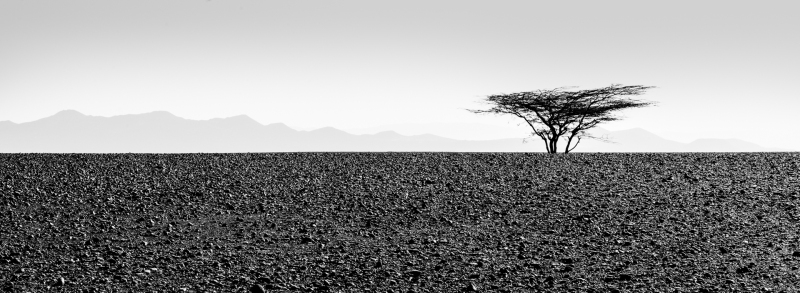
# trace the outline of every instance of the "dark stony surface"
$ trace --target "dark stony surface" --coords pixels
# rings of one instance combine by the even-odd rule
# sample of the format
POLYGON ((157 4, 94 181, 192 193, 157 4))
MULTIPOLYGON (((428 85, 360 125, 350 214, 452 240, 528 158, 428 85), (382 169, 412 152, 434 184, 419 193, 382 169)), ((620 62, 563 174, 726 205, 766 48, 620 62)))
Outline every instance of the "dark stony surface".
POLYGON ((537 291, 568 292, 663 292, 796 291, 800 284, 800 228, 800 153, 701 154, 589 154, 371 153, 289 153, 285 154, 88 155, 0 154, 0 291, 17 292, 381 292, 504 292, 537 291))

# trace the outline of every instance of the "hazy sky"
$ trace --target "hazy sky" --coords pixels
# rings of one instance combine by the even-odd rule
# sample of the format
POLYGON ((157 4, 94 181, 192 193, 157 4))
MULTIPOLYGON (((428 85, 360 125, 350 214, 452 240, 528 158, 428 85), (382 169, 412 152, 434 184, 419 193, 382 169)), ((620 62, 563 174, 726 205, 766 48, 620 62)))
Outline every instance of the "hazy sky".
POLYGON ((463 139, 476 124, 500 125, 511 131, 475 132, 472 137, 523 136, 529 131, 511 118, 475 115, 463 109, 487 107, 476 102, 487 95, 568 86, 588 88, 618 84, 658 86, 640 98, 660 102, 657 107, 624 111, 625 120, 602 126, 611 130, 640 127, 669 138, 686 140, 697 137, 738 138, 771 147, 800 148, 795 112, 800 108, 797 86, 800 79, 799 1, 429 1, 296 1, 188 0, 160 1, 61 1, 7 0, 0 2, 0 119, 19 123, 43 118, 68 108, 90 115, 108 116, 166 110, 184 118, 205 119, 245 114, 264 124, 282 122, 301 130, 327 126, 348 130, 376 128, 387 125, 415 125, 418 129, 430 123, 463 139))

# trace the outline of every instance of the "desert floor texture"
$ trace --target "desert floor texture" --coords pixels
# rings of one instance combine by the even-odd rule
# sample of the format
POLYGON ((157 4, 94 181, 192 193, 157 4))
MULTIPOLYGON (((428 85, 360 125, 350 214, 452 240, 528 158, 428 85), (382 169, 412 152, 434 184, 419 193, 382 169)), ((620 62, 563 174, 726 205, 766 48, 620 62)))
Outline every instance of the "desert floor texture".
POLYGON ((15 292, 535 292, 796 292, 800 286, 800 153, 567 154, 517 153, 267 153, 263 154, 0 154, 0 291, 15 292))

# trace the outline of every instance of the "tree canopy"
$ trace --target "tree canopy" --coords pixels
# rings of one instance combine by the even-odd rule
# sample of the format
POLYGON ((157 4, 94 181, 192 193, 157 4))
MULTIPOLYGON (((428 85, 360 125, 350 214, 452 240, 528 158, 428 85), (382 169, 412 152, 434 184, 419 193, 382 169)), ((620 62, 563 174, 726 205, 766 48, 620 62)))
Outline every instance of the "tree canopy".
POLYGON ((563 153, 568 153, 576 147, 582 138, 595 138, 586 131, 602 123, 622 119, 612 114, 624 109, 650 106, 655 103, 624 97, 640 95, 654 87, 638 85, 626 86, 616 84, 607 87, 584 90, 571 90, 567 87, 518 93, 490 95, 483 100, 493 107, 486 110, 469 110, 474 113, 511 114, 524 120, 532 129, 532 135, 536 135, 544 141, 548 153, 557 153, 558 142, 561 138, 567 141, 563 153))

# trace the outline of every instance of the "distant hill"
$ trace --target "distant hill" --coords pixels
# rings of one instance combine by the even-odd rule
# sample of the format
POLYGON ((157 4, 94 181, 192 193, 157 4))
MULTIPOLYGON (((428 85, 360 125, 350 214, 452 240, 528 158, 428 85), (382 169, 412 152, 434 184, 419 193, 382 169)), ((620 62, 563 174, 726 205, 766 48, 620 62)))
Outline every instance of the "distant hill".
POLYGON ((589 140, 582 142, 579 147, 574 150, 577 152, 785 152, 793 150, 775 148, 770 148, 762 147, 756 144, 736 139, 698 139, 690 143, 683 143, 665 139, 657 135, 640 128, 627 129, 629 130, 611 131, 601 130, 599 135, 607 137, 609 141, 607 143, 595 140, 589 140))
MULTIPOLYGON (((0 122, 0 152, 11 153, 47 152, 52 153, 183 153, 206 152, 285 152, 331 151, 364 152, 368 151, 499 152, 540 152, 544 149, 540 140, 531 138, 524 144, 522 138, 515 138, 492 140, 457 140, 428 134, 407 136, 393 131, 384 131, 373 134, 354 135, 331 127, 327 127, 309 131, 297 131, 281 123, 263 125, 245 115, 207 120, 187 120, 164 111, 141 114, 106 117, 88 116, 73 110, 66 110, 39 120, 18 124, 7 121, 0 122)), ((606 136, 616 143, 605 143, 594 140, 583 140, 574 152, 755 152, 788 150, 764 148, 755 144, 735 139, 702 139, 687 144, 664 139, 643 129, 635 129, 609 132, 598 128, 598 134, 606 136)))

